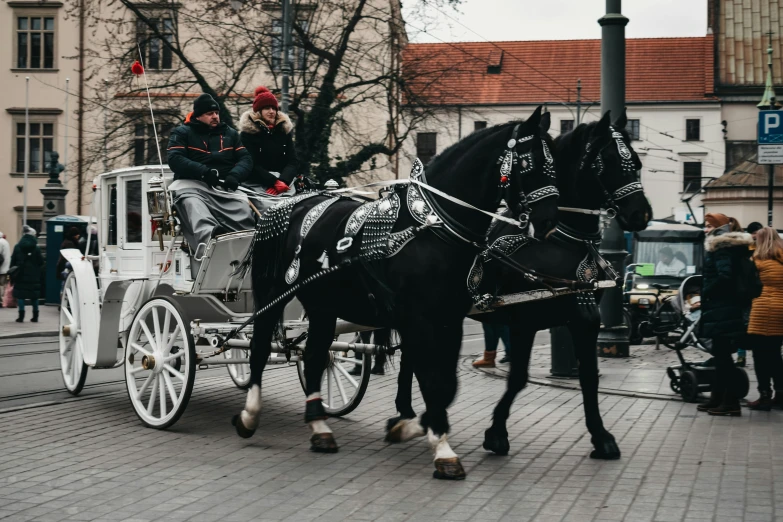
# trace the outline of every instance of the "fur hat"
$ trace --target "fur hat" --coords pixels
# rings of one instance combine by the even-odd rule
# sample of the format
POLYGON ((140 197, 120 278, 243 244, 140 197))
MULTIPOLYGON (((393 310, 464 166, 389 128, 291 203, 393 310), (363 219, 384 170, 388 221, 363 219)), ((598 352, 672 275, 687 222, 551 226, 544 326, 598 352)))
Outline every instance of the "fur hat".
POLYGON ((207 93, 203 93, 195 100, 194 105, 194 109, 192 115, 193 118, 197 118, 202 115, 209 112, 214 111, 219 111, 220 108, 217 102, 207 93))
POLYGON ((255 112, 260 112, 265 107, 273 107, 277 110, 279 110, 278 100, 266 87, 260 86, 255 89, 254 94, 255 96, 252 107, 255 112))
POLYGON ((730 220, 729 217, 724 214, 720 213, 707 213, 704 218, 705 223, 715 228, 717 228, 729 224, 730 220))
POLYGON ((31 227, 27 225, 24 225, 22 229, 23 234, 25 235, 29 235, 35 237, 37 236, 36 230, 31 227))

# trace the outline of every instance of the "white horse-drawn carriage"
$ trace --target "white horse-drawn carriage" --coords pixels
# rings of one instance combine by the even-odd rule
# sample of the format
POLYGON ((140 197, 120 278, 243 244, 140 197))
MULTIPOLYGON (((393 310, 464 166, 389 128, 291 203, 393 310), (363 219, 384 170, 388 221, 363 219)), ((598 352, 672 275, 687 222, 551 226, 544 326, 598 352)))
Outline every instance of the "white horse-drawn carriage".
MULTIPOLYGON (((249 381, 249 349, 252 336, 252 323, 226 343, 224 339, 254 313, 250 277, 233 276, 250 244, 254 231, 231 233, 216 237, 193 257, 169 212, 171 208, 170 194, 163 185, 172 179, 171 171, 152 166, 121 169, 100 175, 94 185, 93 207, 99 222, 99 255, 92 257, 74 249, 61 251, 73 269, 64 283, 60 315, 60 356, 64 385, 75 396, 84 386, 88 367, 93 369, 124 367, 128 393, 136 414, 146 426, 163 429, 176 422, 188 404, 197 370, 225 364, 236 387, 245 388, 249 381)), ((339 416, 352 411, 362 399, 369 381, 371 357, 376 346, 359 342, 358 332, 368 328, 340 321, 335 334, 355 334, 352 342, 333 342, 329 366, 324 374, 323 403, 329 414, 339 416), (360 375, 351 375, 356 364, 362 369, 360 375)), ((297 364, 300 381, 304 385, 302 353, 308 325, 296 300, 287 307, 279 334, 273 344, 271 362, 297 364)))

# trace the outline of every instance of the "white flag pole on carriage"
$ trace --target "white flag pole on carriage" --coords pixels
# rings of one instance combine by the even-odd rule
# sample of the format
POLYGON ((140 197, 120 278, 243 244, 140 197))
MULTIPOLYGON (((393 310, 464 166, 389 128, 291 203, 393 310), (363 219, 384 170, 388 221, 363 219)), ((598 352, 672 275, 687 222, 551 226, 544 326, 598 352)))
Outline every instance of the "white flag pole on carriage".
POLYGON ((171 212, 168 189, 164 173, 164 168, 162 162, 162 158, 153 110, 146 73, 146 68, 143 59, 143 55, 140 46, 137 42, 137 47, 139 55, 139 63, 142 69, 142 75, 144 79, 145 89, 147 95, 155 141, 159 162, 161 174, 161 179, 166 202, 166 209, 170 220, 171 218, 171 212))

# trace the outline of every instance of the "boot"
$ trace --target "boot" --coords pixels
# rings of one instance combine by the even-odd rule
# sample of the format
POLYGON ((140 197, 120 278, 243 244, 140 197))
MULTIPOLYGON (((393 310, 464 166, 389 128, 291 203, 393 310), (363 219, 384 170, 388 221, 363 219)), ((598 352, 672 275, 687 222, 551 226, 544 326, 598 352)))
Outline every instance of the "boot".
POLYGON ((747 405, 749 409, 759 411, 770 411, 772 407, 772 395, 770 391, 760 391, 760 397, 756 401, 748 402, 747 405))
POLYGON ((714 389, 711 393, 709 401, 698 405, 697 410, 701 412, 706 412, 712 409, 719 407, 723 402, 723 396, 724 394, 722 390, 714 389))
POLYGON ((731 416, 738 417, 742 415, 739 400, 727 393, 725 399, 721 405, 715 408, 708 410, 708 414, 714 416, 731 416))
POLYGON ((495 368, 496 365, 495 362, 497 351, 485 351, 484 354, 483 359, 479 359, 473 362, 472 364, 474 368, 495 368))
POLYGON ((776 391, 774 397, 771 401, 771 404, 772 408, 779 409, 783 409, 783 392, 779 391, 776 391))
POLYGON ((25 313, 24 311, 19 311, 18 313, 19 315, 17 319, 16 318, 16 322, 21 323, 24 321, 25 313))
POLYGON ((38 322, 39 312, 40 311, 36 310, 34 312, 33 310, 33 315, 31 321, 31 322, 36 323, 38 322))
POLYGON ((371 374, 376 375, 385 375, 385 368, 384 370, 386 359, 386 352, 382 351, 376 355, 374 364, 371 370, 371 374))

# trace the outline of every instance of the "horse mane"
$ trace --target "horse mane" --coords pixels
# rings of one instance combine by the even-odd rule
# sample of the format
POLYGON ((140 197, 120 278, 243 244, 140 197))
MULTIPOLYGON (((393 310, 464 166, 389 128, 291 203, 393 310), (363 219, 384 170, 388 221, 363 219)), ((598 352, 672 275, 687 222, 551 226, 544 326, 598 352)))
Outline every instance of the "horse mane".
POLYGON ((593 130, 597 125, 599 121, 594 121, 589 123, 582 123, 569 132, 557 136, 554 140, 554 152, 556 159, 556 166, 558 185, 562 187, 569 187, 575 191, 578 181, 577 176, 585 145, 588 141, 593 130))
POLYGON ((523 122, 517 121, 514 121, 497 125, 474 132, 453 144, 434 157, 426 166, 427 172, 427 177, 431 178, 438 175, 441 170, 453 167, 454 156, 460 155, 472 148, 485 139, 507 129, 512 126, 523 122))

